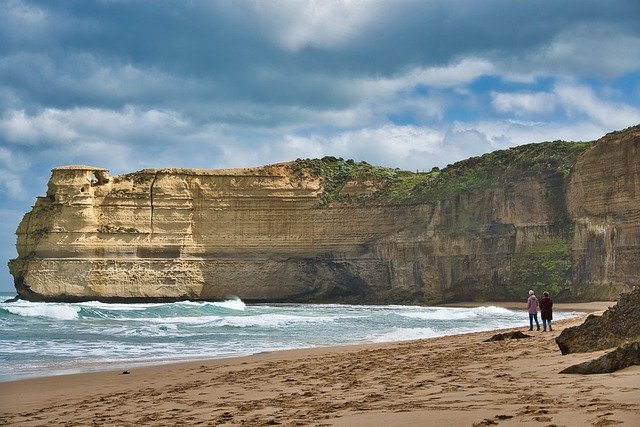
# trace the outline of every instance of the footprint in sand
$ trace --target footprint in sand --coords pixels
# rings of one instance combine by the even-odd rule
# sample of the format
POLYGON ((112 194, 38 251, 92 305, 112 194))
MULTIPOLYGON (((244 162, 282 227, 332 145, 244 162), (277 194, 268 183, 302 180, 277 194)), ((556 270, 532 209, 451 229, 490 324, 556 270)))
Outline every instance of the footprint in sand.
POLYGON ((614 420, 603 418, 591 423, 593 426, 600 427, 618 424, 622 424, 622 421, 614 420))

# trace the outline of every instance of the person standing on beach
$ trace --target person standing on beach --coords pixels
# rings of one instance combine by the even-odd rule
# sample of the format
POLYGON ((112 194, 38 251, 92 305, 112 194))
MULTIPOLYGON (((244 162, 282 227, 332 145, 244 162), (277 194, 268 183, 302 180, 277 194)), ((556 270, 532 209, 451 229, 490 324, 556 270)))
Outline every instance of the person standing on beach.
POLYGON ((539 301, 540 312, 543 325, 543 331, 547 331, 547 321, 548 323, 549 331, 552 331, 551 321, 552 319, 552 310, 553 302, 549 296, 549 293, 545 291, 543 294, 543 298, 539 301))
POLYGON ((535 295, 533 290, 529 290, 529 296, 527 302, 527 310, 528 308, 530 326, 529 331, 533 331, 533 324, 534 318, 538 332, 540 330, 540 326, 538 320, 537 314, 538 306, 538 301, 535 295))

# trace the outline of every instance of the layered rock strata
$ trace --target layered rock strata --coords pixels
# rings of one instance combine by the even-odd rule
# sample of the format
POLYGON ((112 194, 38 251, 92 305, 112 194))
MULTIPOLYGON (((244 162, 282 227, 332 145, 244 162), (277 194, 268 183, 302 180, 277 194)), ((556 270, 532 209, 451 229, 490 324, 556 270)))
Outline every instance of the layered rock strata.
POLYGON ((529 288, 548 289, 559 298, 578 300, 613 298, 640 282, 640 127, 608 135, 593 144, 574 145, 563 143, 533 144, 464 161, 440 171, 411 174, 378 169, 365 164, 333 159, 299 161, 256 168, 222 170, 150 169, 110 178, 107 170, 86 166, 67 166, 53 169, 46 196, 40 197, 18 227, 18 258, 9 262, 19 296, 33 300, 81 300, 126 301, 194 299, 219 299, 234 295, 249 301, 417 303, 463 300, 523 298, 529 288))
POLYGON ((618 303, 604 312, 601 316, 589 315, 583 324, 563 330, 555 340, 563 354, 592 352, 621 346, 631 342, 640 342, 640 286, 630 292, 622 294, 618 303))

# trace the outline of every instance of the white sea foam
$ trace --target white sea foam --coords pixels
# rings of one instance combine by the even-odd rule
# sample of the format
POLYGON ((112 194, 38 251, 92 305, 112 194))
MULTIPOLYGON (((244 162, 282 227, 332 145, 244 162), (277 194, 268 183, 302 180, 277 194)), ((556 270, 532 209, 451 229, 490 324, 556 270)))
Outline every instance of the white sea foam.
POLYGON ((222 302, 216 302, 211 304, 218 307, 220 307, 235 310, 245 311, 246 307, 245 303, 239 298, 236 297, 222 302))
POLYGON ((239 297, 234 297, 227 300, 218 302, 200 301, 182 301, 174 304, 178 306, 182 305, 184 306, 199 307, 208 306, 217 307, 234 310, 243 311, 246 309, 246 305, 239 297))
POLYGON ((478 307, 471 308, 471 311, 477 314, 484 315, 507 315, 520 314, 519 312, 502 307, 492 306, 482 306, 478 307))
POLYGON ((169 317, 140 318, 124 318, 118 320, 129 322, 127 321, 142 323, 159 324, 172 324, 177 325, 181 324, 186 325, 203 325, 220 322, 221 318, 220 316, 173 316, 169 317))
POLYGON ((140 311, 145 310, 151 308, 160 306, 162 304, 142 303, 104 303, 97 301, 91 301, 87 302, 76 303, 78 306, 108 311, 140 311))
POLYGON ((255 326, 260 327, 268 327, 270 328, 296 325, 303 324, 334 322, 335 317, 319 316, 312 317, 280 314, 262 314, 249 317, 247 316, 230 316, 219 319, 219 325, 223 326, 244 327, 251 327, 255 326))
POLYGON ((446 321, 474 319, 485 317, 499 316, 504 317, 512 317, 518 314, 513 311, 500 307, 490 306, 485 307, 465 308, 449 308, 445 307, 431 308, 422 308, 421 310, 403 311, 396 313, 401 316, 415 319, 432 320, 442 320, 446 321))
POLYGON ((438 332, 431 328, 393 328, 395 329, 375 333, 370 335, 366 339, 366 341, 375 342, 390 342, 432 338, 445 335, 441 332, 438 332))
POLYGON ((70 320, 77 319, 79 316, 80 308, 76 306, 67 304, 47 303, 35 303, 24 301, 17 301, 19 302, 3 303, 0 307, 10 313, 25 317, 41 317, 62 320, 70 320))

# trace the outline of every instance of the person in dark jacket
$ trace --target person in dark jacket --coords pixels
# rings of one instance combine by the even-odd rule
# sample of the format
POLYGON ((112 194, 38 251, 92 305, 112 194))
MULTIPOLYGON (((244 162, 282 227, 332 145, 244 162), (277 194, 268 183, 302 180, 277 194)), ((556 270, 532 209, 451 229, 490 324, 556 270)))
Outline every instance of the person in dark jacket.
POLYGON ((547 324, 548 322, 549 331, 552 331, 551 320, 552 322, 552 310, 553 302, 549 296, 549 293, 545 291, 543 294, 543 298, 539 301, 539 305, 543 326, 543 331, 547 331, 547 324))

